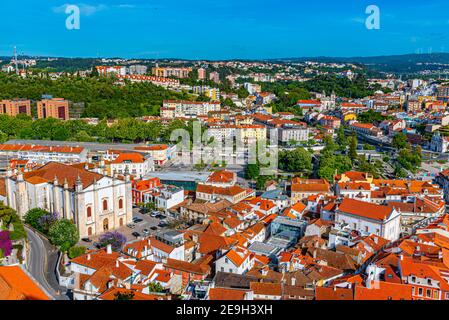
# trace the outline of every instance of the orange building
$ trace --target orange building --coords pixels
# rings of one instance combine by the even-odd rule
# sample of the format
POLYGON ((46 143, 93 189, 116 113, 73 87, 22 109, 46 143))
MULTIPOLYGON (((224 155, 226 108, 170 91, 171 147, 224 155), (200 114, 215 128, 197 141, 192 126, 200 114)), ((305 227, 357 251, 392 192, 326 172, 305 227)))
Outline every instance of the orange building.
POLYGON ((46 118, 54 118, 64 120, 69 120, 69 102, 61 98, 54 98, 52 99, 44 99, 37 103, 37 114, 39 119, 46 118))
POLYGON ((31 104, 30 100, 1 100, 0 103, 0 114, 6 114, 10 116, 16 116, 19 114, 25 114, 29 116, 31 116, 31 104))

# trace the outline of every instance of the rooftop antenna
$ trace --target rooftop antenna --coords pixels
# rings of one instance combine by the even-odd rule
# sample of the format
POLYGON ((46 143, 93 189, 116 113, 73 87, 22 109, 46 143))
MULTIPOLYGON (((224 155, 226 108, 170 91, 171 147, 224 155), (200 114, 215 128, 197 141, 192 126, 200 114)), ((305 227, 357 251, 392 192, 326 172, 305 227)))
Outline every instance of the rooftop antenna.
POLYGON ((16 73, 18 76, 19 72, 18 65, 17 50, 16 46, 14 46, 14 53, 15 67, 16 73))

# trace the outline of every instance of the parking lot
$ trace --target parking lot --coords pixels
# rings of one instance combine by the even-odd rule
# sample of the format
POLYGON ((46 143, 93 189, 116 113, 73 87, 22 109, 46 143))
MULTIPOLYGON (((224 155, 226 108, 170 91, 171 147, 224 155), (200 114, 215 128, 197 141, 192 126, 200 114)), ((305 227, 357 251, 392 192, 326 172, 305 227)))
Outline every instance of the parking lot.
MULTIPOLYGON (((116 231, 122 234, 127 238, 127 242, 132 242, 141 238, 147 237, 146 236, 143 231, 146 229, 150 232, 147 236, 153 235, 170 229, 166 227, 162 228, 158 226, 162 220, 169 222, 173 220, 173 218, 168 216, 164 219, 156 218, 150 216, 150 211, 146 214, 142 214, 139 208, 133 208, 133 218, 141 220, 135 223, 131 223, 135 226, 132 228, 128 227, 129 224, 118 229, 116 231), (136 232, 140 235, 137 237, 132 234, 136 232), (158 228, 155 230, 151 230, 155 227, 158 228)), ((94 242, 98 242, 100 236, 96 236, 89 239, 93 240, 89 243, 82 240, 79 243, 79 245, 84 246, 91 250, 95 250, 94 242)))

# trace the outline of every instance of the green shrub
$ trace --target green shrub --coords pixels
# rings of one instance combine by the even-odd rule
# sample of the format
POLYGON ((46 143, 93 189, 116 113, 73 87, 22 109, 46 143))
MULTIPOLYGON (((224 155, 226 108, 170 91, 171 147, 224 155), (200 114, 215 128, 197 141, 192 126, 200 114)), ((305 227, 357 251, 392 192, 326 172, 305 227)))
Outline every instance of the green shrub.
POLYGON ((68 254, 70 259, 73 259, 86 253, 86 247, 82 246, 74 246, 70 248, 68 254))

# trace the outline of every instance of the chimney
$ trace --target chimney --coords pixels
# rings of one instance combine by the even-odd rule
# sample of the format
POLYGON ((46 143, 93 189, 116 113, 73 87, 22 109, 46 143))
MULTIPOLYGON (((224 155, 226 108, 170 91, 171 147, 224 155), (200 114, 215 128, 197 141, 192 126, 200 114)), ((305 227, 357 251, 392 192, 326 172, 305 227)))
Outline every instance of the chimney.
POLYGON ((313 258, 316 259, 317 257, 317 250, 314 250, 313 253, 313 258))
POLYGON ((403 260, 403 255, 401 254, 400 253, 399 257, 402 262, 403 260))
POLYGON ((296 279, 297 278, 293 277, 291 279, 291 285, 294 286, 296 285, 296 279))
POLYGON ((107 254, 112 254, 112 246, 113 245, 109 244, 107 246, 107 254))
POLYGON ((116 268, 119 268, 119 262, 120 261, 116 260, 116 268))
POLYGON ((87 254, 87 260, 90 261, 91 259, 91 255, 89 254, 91 253, 87 254))

